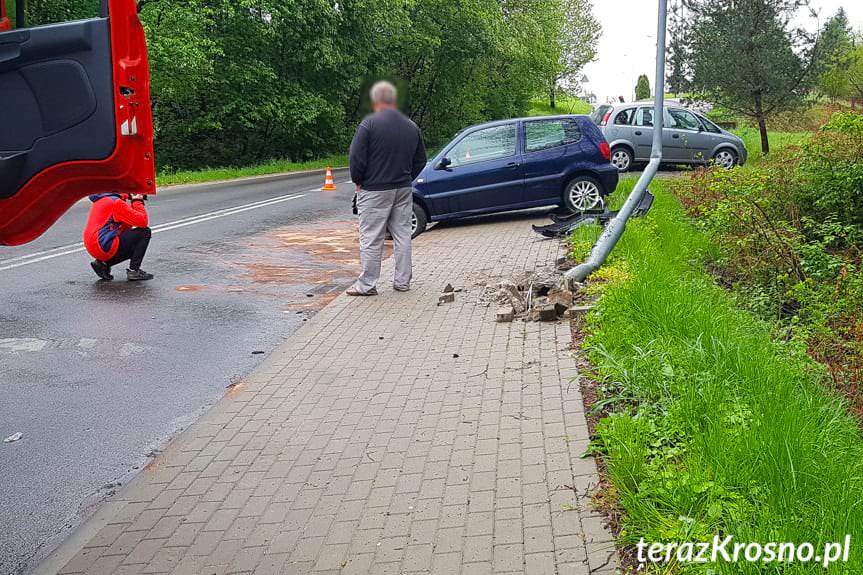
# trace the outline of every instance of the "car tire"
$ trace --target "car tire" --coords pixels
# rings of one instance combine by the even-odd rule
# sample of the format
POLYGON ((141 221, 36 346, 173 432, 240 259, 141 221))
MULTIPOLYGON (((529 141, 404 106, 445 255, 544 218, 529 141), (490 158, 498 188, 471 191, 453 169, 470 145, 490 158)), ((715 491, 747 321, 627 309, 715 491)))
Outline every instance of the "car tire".
POLYGON ((423 207, 414 202, 413 205, 413 210, 411 220, 412 239, 415 238, 426 230, 428 221, 426 213, 423 207))
POLYGON ((617 146, 611 150, 611 163, 622 173, 631 170, 634 162, 634 157, 632 151, 628 148, 624 146, 617 146))
POLYGON ((604 193, 602 185, 594 178, 589 176, 577 176, 568 182, 564 189, 563 196, 563 204, 565 208, 571 212, 582 212, 595 209, 603 204, 604 200, 604 193))
POLYGON ((738 165, 738 154, 733 150, 729 148, 722 148, 713 155, 712 161, 714 164, 725 169, 730 169, 738 165))

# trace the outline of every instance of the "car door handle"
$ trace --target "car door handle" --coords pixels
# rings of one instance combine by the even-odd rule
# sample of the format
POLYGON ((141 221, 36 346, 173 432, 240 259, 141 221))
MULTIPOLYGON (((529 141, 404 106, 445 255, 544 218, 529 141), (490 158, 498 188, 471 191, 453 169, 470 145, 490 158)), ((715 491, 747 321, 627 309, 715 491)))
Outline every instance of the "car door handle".
POLYGON ((509 168, 516 168, 520 166, 521 165, 517 162, 510 162, 504 167, 509 168))
POLYGON ((640 136, 644 133, 642 131, 638 130, 634 132, 636 136, 640 136))
POLYGON ((672 138, 677 139, 679 139, 679 134, 674 134, 673 133, 672 138))

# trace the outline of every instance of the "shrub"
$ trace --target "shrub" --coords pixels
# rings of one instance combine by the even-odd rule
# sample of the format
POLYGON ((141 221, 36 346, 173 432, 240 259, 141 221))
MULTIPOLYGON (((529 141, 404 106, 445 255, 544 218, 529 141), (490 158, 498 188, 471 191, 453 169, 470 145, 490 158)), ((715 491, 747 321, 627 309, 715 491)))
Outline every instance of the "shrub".
POLYGON ((723 284, 736 292, 739 302, 762 316, 773 320, 780 335, 803 344, 813 357, 826 364, 835 385, 851 399, 856 409, 863 414, 863 395, 857 389, 863 381, 863 279, 861 275, 861 249, 863 245, 863 116, 850 113, 837 113, 811 138, 799 145, 789 146, 763 160, 757 166, 727 171, 716 168, 699 171, 676 184, 674 189, 691 215, 718 249, 712 268, 723 284))

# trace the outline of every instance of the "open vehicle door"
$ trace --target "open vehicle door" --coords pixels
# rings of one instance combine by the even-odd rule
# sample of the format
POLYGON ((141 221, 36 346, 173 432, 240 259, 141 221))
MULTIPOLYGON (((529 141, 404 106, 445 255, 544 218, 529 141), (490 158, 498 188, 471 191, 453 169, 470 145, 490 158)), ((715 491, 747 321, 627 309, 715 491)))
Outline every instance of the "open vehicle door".
POLYGON ((6 0, 0 0, 0 244, 13 245, 25 243, 38 237, 78 200, 92 193, 112 191, 153 195, 156 191, 147 52, 143 27, 138 19, 135 0, 102 0, 98 18, 28 28, 22 20, 24 13, 19 0, 15 29, 11 29, 6 13, 6 0))

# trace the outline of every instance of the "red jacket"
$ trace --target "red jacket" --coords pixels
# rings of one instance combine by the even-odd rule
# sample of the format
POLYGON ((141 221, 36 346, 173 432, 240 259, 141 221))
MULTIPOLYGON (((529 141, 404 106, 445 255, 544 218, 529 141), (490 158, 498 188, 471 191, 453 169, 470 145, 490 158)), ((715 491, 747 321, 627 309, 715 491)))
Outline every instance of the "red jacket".
POLYGON ((132 200, 131 205, 124 200, 127 196, 114 193, 93 195, 89 198, 93 203, 83 235, 83 242, 89 254, 97 260, 105 261, 111 259, 117 252, 119 245, 119 235, 133 227, 148 227, 148 215, 142 200, 132 200))

